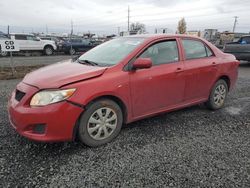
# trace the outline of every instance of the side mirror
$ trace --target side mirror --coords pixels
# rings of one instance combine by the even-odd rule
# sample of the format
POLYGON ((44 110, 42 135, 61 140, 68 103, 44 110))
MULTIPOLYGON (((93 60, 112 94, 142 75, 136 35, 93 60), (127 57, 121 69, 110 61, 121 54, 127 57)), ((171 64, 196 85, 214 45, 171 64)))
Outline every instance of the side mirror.
POLYGON ((134 69, 146 69, 152 67, 152 60, 149 58, 139 58, 135 60, 132 67, 134 69))

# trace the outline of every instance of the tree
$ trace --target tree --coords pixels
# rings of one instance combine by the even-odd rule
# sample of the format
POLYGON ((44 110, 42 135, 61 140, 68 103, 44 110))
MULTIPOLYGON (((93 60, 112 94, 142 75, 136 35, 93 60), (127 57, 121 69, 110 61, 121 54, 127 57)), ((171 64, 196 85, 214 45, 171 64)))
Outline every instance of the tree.
POLYGON ((178 23, 178 28, 177 29, 179 34, 185 34, 186 32, 186 22, 184 18, 182 18, 178 23))
POLYGON ((130 31, 134 33, 144 33, 146 31, 145 26, 145 24, 137 22, 135 23, 131 23, 130 26, 130 31))

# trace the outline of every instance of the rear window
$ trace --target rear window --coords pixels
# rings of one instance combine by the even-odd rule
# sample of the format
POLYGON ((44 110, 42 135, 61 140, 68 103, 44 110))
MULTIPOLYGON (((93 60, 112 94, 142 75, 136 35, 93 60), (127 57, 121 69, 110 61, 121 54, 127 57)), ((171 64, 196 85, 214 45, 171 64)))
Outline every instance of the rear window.
POLYGON ((25 35, 15 35, 15 40, 27 40, 27 36, 25 35))
POLYGON ((241 39, 241 43, 250 44, 250 37, 242 37, 241 39))
POLYGON ((213 56, 213 54, 211 50, 201 42, 197 40, 185 39, 183 41, 182 39, 183 46, 185 53, 185 54, 186 59, 195 59, 207 57, 213 56))

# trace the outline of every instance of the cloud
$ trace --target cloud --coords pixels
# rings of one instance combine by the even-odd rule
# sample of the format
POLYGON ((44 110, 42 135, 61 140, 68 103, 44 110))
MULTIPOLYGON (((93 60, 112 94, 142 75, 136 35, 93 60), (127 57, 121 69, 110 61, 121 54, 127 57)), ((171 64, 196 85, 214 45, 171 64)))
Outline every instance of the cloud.
POLYGON ((70 21, 73 20, 76 31, 88 31, 103 30, 103 32, 117 32, 117 27, 121 27, 122 30, 127 28, 127 7, 130 6, 131 14, 131 22, 139 21, 146 24, 146 28, 163 27, 168 27, 175 31, 179 18, 186 17, 188 28, 199 29, 210 27, 230 30, 233 20, 233 16, 239 16, 239 23, 237 26, 238 31, 250 31, 249 21, 250 13, 247 8, 250 6, 250 1, 246 0, 177 0, 173 1, 161 0, 104 0, 45 0, 9 0, 0 2, 0 26, 10 25, 14 28, 22 28, 26 31, 37 30, 45 30, 46 24, 51 31, 68 31, 70 28, 70 21))

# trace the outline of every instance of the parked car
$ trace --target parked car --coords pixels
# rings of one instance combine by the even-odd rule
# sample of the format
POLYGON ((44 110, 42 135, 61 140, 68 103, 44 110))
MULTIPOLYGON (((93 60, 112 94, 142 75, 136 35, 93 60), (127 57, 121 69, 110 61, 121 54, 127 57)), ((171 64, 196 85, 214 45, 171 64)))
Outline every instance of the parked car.
POLYGON ((91 40, 87 39, 75 38, 77 39, 70 39, 63 42, 59 44, 59 51, 61 51, 67 54, 73 55, 77 53, 75 52, 85 52, 91 49, 97 45, 97 44, 92 42, 91 40), (71 46, 72 44, 72 48, 71 46))
MULTIPOLYGON (((2 32, 0 32, 0 40, 4 40, 9 38, 8 37, 7 34, 6 34, 2 32)), ((1 51, 1 45, 0 47, 0 56, 5 57, 8 55, 8 52, 4 51, 1 51)))
POLYGON ((122 125, 161 113, 167 112, 197 104, 204 103, 213 111, 223 107, 228 93, 235 85, 237 79, 239 63, 233 55, 224 53, 208 42, 200 38, 183 35, 139 35, 114 39, 104 43, 83 54, 80 58, 73 62, 71 61, 59 63, 42 68, 26 75, 13 92, 8 104, 8 108, 11 125, 22 135, 33 140, 49 142, 74 140, 77 136, 85 144, 92 147, 101 145, 111 141, 117 136, 121 129, 122 125))
POLYGON ((54 41, 46 40, 42 40, 38 37, 35 36, 31 34, 16 34, 12 33, 11 35, 11 39, 16 40, 16 42, 18 42, 20 49, 20 51, 29 52, 40 51, 44 52, 45 55, 52 55, 55 50, 57 50, 57 47, 54 41))
POLYGON ((249 36, 245 36, 241 37, 238 41, 234 42, 232 42, 225 44, 223 50, 225 53, 229 53, 234 55, 235 56, 237 60, 241 60, 250 61, 250 34, 249 36))

